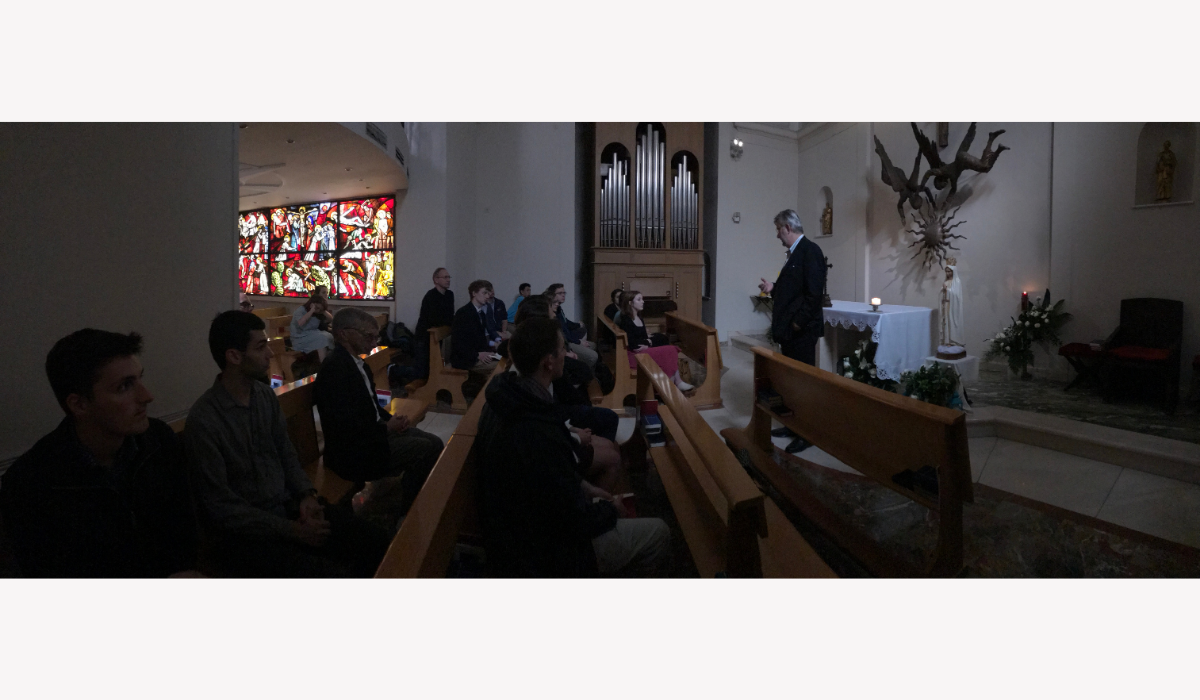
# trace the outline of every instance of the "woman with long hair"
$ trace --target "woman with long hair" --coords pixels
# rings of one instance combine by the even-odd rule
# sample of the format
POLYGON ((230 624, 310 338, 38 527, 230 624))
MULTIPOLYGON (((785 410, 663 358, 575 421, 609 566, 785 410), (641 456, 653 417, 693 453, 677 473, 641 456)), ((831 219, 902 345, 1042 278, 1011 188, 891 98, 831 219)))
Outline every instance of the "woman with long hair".
POLYGON ((619 327, 626 333, 628 346, 628 360, 631 369, 636 367, 635 354, 649 354, 682 392, 695 388, 681 379, 678 370, 678 361, 679 349, 668 343, 666 337, 657 333, 652 337, 648 334, 640 315, 644 307, 644 300, 640 291, 630 290, 623 295, 619 327))
POLYGON ((294 312, 290 326, 290 334, 293 351, 305 353, 316 351, 320 360, 324 360, 327 351, 335 347, 334 337, 330 332, 320 330, 321 320, 331 321, 332 317, 327 310, 327 301, 322 293, 322 289, 318 287, 303 306, 298 307, 294 312))

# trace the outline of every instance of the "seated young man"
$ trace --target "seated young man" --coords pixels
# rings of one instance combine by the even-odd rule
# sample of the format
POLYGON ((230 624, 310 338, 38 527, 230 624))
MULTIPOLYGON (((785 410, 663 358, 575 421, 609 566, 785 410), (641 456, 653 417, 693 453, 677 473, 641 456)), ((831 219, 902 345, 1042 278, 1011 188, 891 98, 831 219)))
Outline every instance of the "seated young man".
POLYGON ((386 533, 354 517, 348 510, 320 504, 291 444, 277 396, 267 383, 267 369, 271 356, 261 318, 238 311, 220 313, 209 326, 209 350, 221 371, 210 389, 195 402, 187 417, 184 440, 201 518, 212 538, 223 574, 234 576, 271 577, 301 577, 372 576, 390 543, 386 533))
POLYGON ((599 356, 595 349, 595 344, 587 339, 587 331, 583 324, 571 321, 566 316, 562 307, 566 300, 566 293, 565 286, 560 283, 554 283, 548 287, 544 295, 550 300, 553 314, 560 324, 560 328, 568 343, 570 351, 592 368, 599 360, 599 356))
POLYGON ((450 353, 451 367, 469 370, 477 376, 473 379, 481 384, 493 370, 496 361, 493 356, 500 340, 497 336, 488 335, 488 311, 487 303, 491 297, 491 283, 485 280, 476 280, 469 285, 468 290, 471 299, 455 313, 451 328, 450 353))
POLYGON ((406 514, 445 446, 438 436, 412 427, 405 416, 392 416, 377 403, 373 376, 359 355, 367 353, 375 346, 378 335, 377 321, 369 314, 357 308, 343 308, 334 316, 332 330, 337 345, 321 365, 314 386, 314 399, 320 415, 324 439, 324 465, 348 481, 363 482, 402 475, 399 516, 406 514))
POLYGON ((631 519, 619 517, 625 512, 620 496, 614 496, 584 481, 578 474, 571 436, 549 391, 553 380, 562 374, 565 349, 558 323, 550 319, 532 318, 516 327, 508 348, 517 371, 498 375, 488 386, 476 444, 480 485, 478 496, 490 573, 502 576, 531 577, 562 577, 653 574, 668 552, 669 531, 663 520, 650 518, 631 519))
POLYGON ((147 406, 154 398, 142 383, 141 336, 134 332, 127 335, 85 328, 59 340, 47 355, 46 370, 53 393, 66 415, 57 428, 19 458, 4 475, 0 489, 0 505, 22 574, 32 577, 127 577, 196 575, 197 530, 181 443, 167 424, 147 416, 147 406))

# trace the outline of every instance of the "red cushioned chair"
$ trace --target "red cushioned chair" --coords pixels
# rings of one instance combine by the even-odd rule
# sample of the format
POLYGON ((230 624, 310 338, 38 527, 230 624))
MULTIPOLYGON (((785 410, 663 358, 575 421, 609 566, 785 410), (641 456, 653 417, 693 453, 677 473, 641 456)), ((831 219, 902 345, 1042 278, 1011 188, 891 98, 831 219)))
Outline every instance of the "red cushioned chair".
POLYGON ((1115 372, 1131 371, 1152 376, 1160 382, 1164 407, 1169 414, 1174 412, 1178 402, 1183 305, 1181 301, 1151 298, 1121 300, 1120 325, 1106 344, 1107 357, 1102 364, 1102 376, 1106 401, 1113 399, 1114 379, 1115 372))

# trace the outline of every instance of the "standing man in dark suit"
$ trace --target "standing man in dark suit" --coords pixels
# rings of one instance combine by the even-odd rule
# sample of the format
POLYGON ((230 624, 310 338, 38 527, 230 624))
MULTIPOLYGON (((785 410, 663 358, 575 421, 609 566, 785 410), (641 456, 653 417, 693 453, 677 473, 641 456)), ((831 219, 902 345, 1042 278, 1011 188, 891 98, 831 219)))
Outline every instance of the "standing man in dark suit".
POLYGON ((371 351, 378 336, 378 327, 374 318, 363 310, 345 307, 334 317, 332 329, 337 345, 322 363, 314 385, 314 400, 320 415, 325 440, 324 453, 325 466, 348 481, 364 482, 403 475, 400 483, 401 497, 398 507, 400 517, 406 514, 445 446, 439 437, 411 426, 405 416, 392 416, 378 404, 372 374, 358 356, 371 351))
MULTIPOLYGON (((824 328, 822 299, 826 270, 823 254, 818 245, 805 237, 801 221, 794 210, 786 209, 773 218, 778 238, 788 251, 788 259, 774 284, 762 279, 759 289, 773 297, 772 334, 785 356, 815 366, 816 346, 824 328)), ((811 444, 785 427, 772 432, 774 437, 795 436, 794 440, 785 449, 790 453, 800 452, 811 444)))
POLYGON ((440 266, 433 274, 434 287, 427 292, 422 301, 418 320, 414 332, 415 354, 414 359, 421 378, 427 378, 429 366, 429 340, 428 329, 451 325, 455 311, 454 294, 450 289, 451 277, 446 268, 440 266))

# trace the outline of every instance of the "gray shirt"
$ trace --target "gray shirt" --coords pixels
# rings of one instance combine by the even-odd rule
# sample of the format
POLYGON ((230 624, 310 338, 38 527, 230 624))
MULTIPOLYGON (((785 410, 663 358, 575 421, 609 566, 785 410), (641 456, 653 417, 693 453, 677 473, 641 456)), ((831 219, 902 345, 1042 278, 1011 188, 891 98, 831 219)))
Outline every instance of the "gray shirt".
POLYGON ((306 494, 313 487, 299 461, 288 434, 279 402, 272 389, 259 381, 252 384, 249 406, 239 406, 218 379, 198 400, 189 411, 183 435, 198 502, 207 522, 221 532, 290 537, 292 525, 286 516, 285 503, 306 494))

